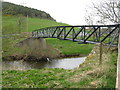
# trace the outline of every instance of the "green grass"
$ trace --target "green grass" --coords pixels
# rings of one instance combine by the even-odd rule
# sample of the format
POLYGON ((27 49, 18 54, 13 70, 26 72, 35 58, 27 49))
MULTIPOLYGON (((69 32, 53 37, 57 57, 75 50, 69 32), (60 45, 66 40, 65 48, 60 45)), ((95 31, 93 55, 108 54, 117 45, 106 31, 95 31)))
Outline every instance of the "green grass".
MULTIPOLYGON (((12 33, 19 33, 19 20, 21 22, 20 27, 20 31, 22 32, 26 32, 27 31, 26 28, 26 21, 27 23, 26 19, 27 21, 26 17, 20 16, 4 16, 2 17, 3 31, 2 29, 3 33, 2 31, 3 34, 12 33)), ((45 19, 33 18, 29 18, 28 21, 28 31, 31 32, 34 30, 43 28, 47 27, 56 26, 68 25, 69 24, 60 23, 53 21, 45 19)))
POLYGON ((78 42, 76 42, 65 40, 63 40, 55 39, 48 38, 46 39, 47 43, 51 44, 54 48, 58 48, 61 52, 62 51, 63 54, 68 55, 73 55, 77 54, 88 55, 90 53, 94 46, 93 44, 78 44, 78 42))
POLYGON ((45 19, 31 18, 29 18, 29 30, 30 32, 36 29, 45 28, 46 27, 59 26, 63 26, 64 24, 64 26, 69 24, 60 23, 53 21, 45 19))
POLYGON ((115 50, 115 52, 102 55, 104 56, 102 64, 103 65, 99 65, 99 60, 97 59, 95 59, 99 56, 95 54, 91 54, 84 63, 84 64, 80 66, 80 68, 72 70, 56 69, 50 69, 46 68, 37 70, 26 70, 22 71, 18 70, 11 70, 3 71, 2 75, 3 77, 3 88, 115 88, 116 78, 116 65, 117 57, 117 53, 115 50))

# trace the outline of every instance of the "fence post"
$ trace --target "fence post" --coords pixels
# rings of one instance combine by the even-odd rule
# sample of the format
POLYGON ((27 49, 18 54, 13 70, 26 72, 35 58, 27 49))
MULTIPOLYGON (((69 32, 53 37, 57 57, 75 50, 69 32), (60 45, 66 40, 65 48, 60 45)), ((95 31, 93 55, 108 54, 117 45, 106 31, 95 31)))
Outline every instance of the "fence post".
POLYGON ((116 88, 120 89, 120 23, 119 25, 119 29, 118 27, 119 33, 118 46, 118 54, 117 67, 117 73, 116 84, 116 88))
POLYGON ((101 41, 100 43, 100 47, 99 45, 100 49, 99 47, 100 51, 99 49, 100 53, 99 60, 99 65, 103 64, 102 63, 102 59, 103 49, 103 45, 101 41))

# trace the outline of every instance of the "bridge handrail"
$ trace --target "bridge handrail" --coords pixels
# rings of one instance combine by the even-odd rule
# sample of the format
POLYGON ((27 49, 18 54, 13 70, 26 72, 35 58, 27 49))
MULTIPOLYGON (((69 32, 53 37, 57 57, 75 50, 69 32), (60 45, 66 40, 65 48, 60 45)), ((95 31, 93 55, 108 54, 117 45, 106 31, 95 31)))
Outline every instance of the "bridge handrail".
POLYGON ((70 25, 66 26, 54 26, 42 28, 34 30, 31 32, 37 31, 43 29, 51 28, 64 27, 112 27, 119 26, 120 24, 116 24, 112 25, 81 25, 69 26, 70 25))

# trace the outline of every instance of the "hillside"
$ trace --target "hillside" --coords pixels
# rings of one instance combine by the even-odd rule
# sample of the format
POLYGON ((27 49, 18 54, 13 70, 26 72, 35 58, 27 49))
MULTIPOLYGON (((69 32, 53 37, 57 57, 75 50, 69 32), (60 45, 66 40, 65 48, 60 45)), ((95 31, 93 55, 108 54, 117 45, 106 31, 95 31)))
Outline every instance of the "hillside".
POLYGON ((45 19, 54 20, 55 22, 55 19, 54 19, 47 13, 43 11, 31 8, 26 7, 19 5, 17 5, 12 3, 6 2, 2 2, 2 14, 6 16, 13 15, 20 15, 27 16, 28 14, 29 17, 33 17, 45 19))
POLYGON ((10 34, 24 32, 32 32, 33 30, 47 27, 54 26, 60 26, 67 25, 69 24, 59 23, 55 21, 46 19, 32 18, 29 17, 28 20, 28 31, 26 30, 27 24, 27 18, 23 16, 3 16, 2 19, 2 23, 3 29, 2 30, 2 34, 10 34))

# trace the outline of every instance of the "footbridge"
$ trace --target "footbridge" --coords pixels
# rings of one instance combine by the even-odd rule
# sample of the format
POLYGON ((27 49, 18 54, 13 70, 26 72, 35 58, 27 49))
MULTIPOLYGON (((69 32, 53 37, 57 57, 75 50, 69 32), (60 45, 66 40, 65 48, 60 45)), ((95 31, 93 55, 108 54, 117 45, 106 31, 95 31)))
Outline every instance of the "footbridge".
POLYGON ((112 46, 112 45, 116 45, 118 44, 119 28, 120 24, 116 24, 114 25, 90 25, 74 26, 58 26, 48 27, 36 30, 35 29, 32 33, 32 37, 43 38, 57 38, 63 40, 69 40, 76 41, 81 44, 82 43, 91 43, 96 44, 94 43, 99 43, 104 42, 102 43, 108 44, 112 46))
POLYGON ((99 43, 104 43, 110 45, 109 48, 112 46, 116 45, 116 46, 118 45, 118 54, 117 71, 116 88, 120 89, 120 36, 119 37, 120 34, 120 24, 116 24, 114 25, 90 25, 74 26, 58 26, 48 27, 36 30, 35 29, 32 33, 32 37, 39 38, 57 38, 63 40, 68 40, 77 41, 77 42, 82 44, 82 43, 86 44, 87 43, 94 43, 92 44, 99 43), (119 40, 118 40, 118 36, 119 38, 119 40), (119 41, 119 44, 118 42, 118 41, 119 41))

